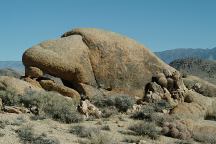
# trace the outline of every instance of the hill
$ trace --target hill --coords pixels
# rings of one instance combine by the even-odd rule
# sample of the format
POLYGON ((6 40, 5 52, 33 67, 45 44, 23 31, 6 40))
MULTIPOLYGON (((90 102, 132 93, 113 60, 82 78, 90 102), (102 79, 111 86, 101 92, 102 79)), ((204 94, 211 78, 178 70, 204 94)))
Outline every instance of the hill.
POLYGON ((192 57, 196 57, 209 60, 216 60, 216 46, 215 48, 209 49, 203 49, 199 48, 195 49, 191 48, 181 48, 170 50, 168 50, 160 52, 156 52, 154 53, 164 61, 167 63, 169 63, 173 61, 174 60, 184 58, 192 57))
POLYGON ((186 74, 194 75, 206 80, 212 83, 216 84, 216 62, 214 61, 208 60, 197 58, 186 58, 182 59, 175 60, 169 64, 171 65, 171 66, 182 72, 186 74))
POLYGON ((24 71, 24 67, 21 61, 0 61, 0 69, 3 69, 8 68, 13 69, 17 71, 22 72, 24 71))

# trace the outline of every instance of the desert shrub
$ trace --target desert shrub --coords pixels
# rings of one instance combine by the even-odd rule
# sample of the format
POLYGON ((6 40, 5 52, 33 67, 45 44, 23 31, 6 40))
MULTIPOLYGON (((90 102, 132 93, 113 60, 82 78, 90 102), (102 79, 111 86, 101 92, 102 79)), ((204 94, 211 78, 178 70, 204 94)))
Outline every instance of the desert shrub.
POLYGON ((110 135, 102 133, 99 128, 93 127, 88 127, 77 125, 79 126, 75 126, 71 127, 70 132, 71 133, 83 138, 88 138, 89 140, 89 142, 87 143, 94 144, 112 144, 114 143, 113 139, 110 135))
POLYGON ((17 132, 19 137, 24 143, 31 142, 33 140, 34 136, 32 126, 26 125, 28 126, 21 127, 20 130, 19 128, 17 132))
POLYGON ((173 108, 166 100, 162 100, 160 101, 159 101, 153 104, 153 106, 155 110, 155 111, 160 112, 165 109, 168 110, 173 108))
POLYGON ((49 138, 45 135, 44 134, 40 135, 39 136, 35 134, 33 129, 32 126, 27 125, 27 126, 22 127, 19 129, 17 131, 19 137, 24 144, 30 143, 33 144, 59 144, 60 142, 55 138, 49 138))
POLYGON ((191 130, 188 127, 188 126, 183 123, 182 123, 178 121, 174 122, 165 122, 163 125, 163 129, 162 127, 161 133, 166 136, 173 137, 171 138, 176 138, 182 140, 187 140, 191 138, 192 134, 191 130))
POLYGON ((139 143, 141 138, 137 137, 139 138, 135 137, 131 137, 133 138, 126 136, 128 137, 124 138, 122 142, 131 143, 139 143))
POLYGON ((166 114, 160 113, 152 113, 150 117, 150 119, 151 121, 156 123, 157 125, 161 126, 166 122, 172 122, 179 119, 179 118, 173 115, 166 114))
POLYGON ((23 118, 25 117, 20 116, 18 117, 14 120, 13 121, 11 124, 11 125, 15 125, 19 126, 26 122, 27 121, 23 118))
POLYGON ((135 132, 137 136, 138 135, 143 136, 148 136, 152 139, 156 139, 160 137, 159 136, 160 133, 157 129, 157 127, 155 123, 142 122, 140 123, 139 123, 129 127, 129 129, 135 132))
POLYGON ((32 144, 60 144, 59 140, 55 138, 50 138, 44 135, 40 135, 40 136, 35 137, 32 144))
POLYGON ((87 127, 79 125, 71 127, 70 131, 69 132, 76 135, 80 137, 85 137, 89 138, 92 137, 93 133, 94 134, 98 135, 100 132, 101 131, 97 128, 93 127, 87 127))
POLYGON ((193 135, 193 139, 199 142, 204 143, 212 144, 216 144, 216 138, 214 134, 206 133, 195 132, 193 135))
POLYGON ((3 129, 6 127, 6 123, 4 121, 0 121, 0 128, 3 129))
POLYGON ((108 118, 112 116, 117 114, 118 112, 118 111, 115 107, 111 106, 112 107, 106 108, 101 109, 102 113, 102 117, 104 118, 108 118))
POLYGON ((174 143, 176 144, 193 144, 195 143, 191 140, 179 140, 174 143))
POLYGON ((216 90, 215 86, 209 83, 205 83, 204 81, 198 80, 194 80, 187 78, 182 79, 184 80, 184 82, 185 86, 189 89, 193 89, 195 90, 196 92, 208 97, 215 97, 216 95, 216 90), (201 87, 199 88, 194 89, 195 88, 194 87, 196 83, 202 84, 201 85, 201 87))
POLYGON ((111 106, 115 106, 115 102, 113 97, 109 96, 99 96, 101 95, 93 97, 93 99, 91 100, 95 106, 102 108, 103 108, 111 106))
POLYGON ((116 95, 114 96, 95 96, 92 100, 93 104, 98 107, 103 109, 104 108, 108 109, 106 108, 110 107, 113 109, 113 107, 117 109, 119 113, 120 112, 125 112, 129 109, 134 105, 135 101, 131 96, 123 95, 116 95))
POLYGON ((105 125, 101 127, 101 131, 102 130, 110 131, 111 129, 109 125, 105 125))
POLYGON ((1 98, 4 105, 12 106, 16 105, 20 105, 21 103, 21 96, 18 95, 14 89, 8 89, 4 90, 0 90, 0 98, 1 98))
POLYGON ((9 89, 7 90, 1 90, 0 93, 0 97, 5 105, 16 106, 20 106, 24 105, 25 107, 30 108, 33 106, 37 107, 39 110, 39 115, 42 117, 49 117, 62 122, 67 123, 71 123, 78 122, 82 121, 82 116, 77 112, 76 107, 76 102, 72 100, 68 99, 67 99, 59 94, 52 92, 40 92, 28 91, 23 95, 17 95, 15 91, 16 90, 9 89))
POLYGON ((5 135, 5 133, 1 132, 0 133, 0 137, 4 137, 5 135))
POLYGON ((75 102, 69 99, 66 99, 58 94, 53 92, 27 92, 22 98, 22 102, 25 106, 30 108, 30 107, 34 106, 38 107, 39 111, 39 115, 52 118, 61 122, 68 123, 74 123, 82 121, 82 117, 77 111, 75 102))
POLYGON ((121 112, 125 112, 129 109, 133 107, 131 106, 133 106, 135 102, 133 98, 129 96, 116 96, 115 99, 115 105, 117 109, 121 112))
POLYGON ((175 119, 177 119, 177 117, 172 116, 160 113, 157 112, 160 112, 165 109, 171 109, 170 103, 169 105, 166 101, 162 100, 161 101, 154 103, 150 103, 147 105, 143 106, 141 110, 136 112, 131 115, 131 118, 135 119, 148 121, 155 122, 155 123, 160 125, 164 122, 167 121, 171 121, 175 119))
POLYGON ((101 133, 97 134, 93 134, 90 139, 90 144, 113 144, 118 142, 115 142, 111 136, 108 134, 101 133))
POLYGON ((152 105, 148 105, 144 107, 143 106, 142 110, 138 111, 133 114, 132 114, 131 118, 141 120, 151 121, 151 117, 152 113, 156 112, 155 111, 154 107, 152 105))

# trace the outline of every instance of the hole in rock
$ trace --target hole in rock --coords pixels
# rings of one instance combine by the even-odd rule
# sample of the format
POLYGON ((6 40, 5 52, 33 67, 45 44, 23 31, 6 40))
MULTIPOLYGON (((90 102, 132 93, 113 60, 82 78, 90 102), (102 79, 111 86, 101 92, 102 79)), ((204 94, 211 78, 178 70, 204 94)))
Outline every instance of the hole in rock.
POLYGON ((82 86, 83 85, 81 85, 78 83, 66 80, 62 79, 63 84, 66 86, 75 90, 81 95, 86 95, 86 93, 82 86))
POLYGON ((205 117, 205 121, 206 120, 216 121, 216 111, 215 113, 209 114, 208 113, 205 117))

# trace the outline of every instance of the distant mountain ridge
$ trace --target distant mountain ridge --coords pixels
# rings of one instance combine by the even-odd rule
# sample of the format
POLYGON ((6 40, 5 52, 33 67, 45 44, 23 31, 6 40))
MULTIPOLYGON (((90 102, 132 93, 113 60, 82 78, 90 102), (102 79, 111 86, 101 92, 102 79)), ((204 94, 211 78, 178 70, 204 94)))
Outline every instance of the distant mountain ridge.
POLYGON ((24 67, 22 61, 0 61, 0 69, 3 69, 8 68, 13 69, 17 71, 22 72, 24 71, 24 67))
POLYGON ((191 57, 195 57, 209 60, 216 60, 216 47, 215 47, 211 49, 203 49, 199 48, 195 49, 191 48, 181 48, 169 50, 164 51, 160 52, 155 52, 156 55, 164 61, 169 64, 171 62, 177 59, 187 58, 191 57))
POLYGON ((175 68, 181 72, 185 74, 187 74, 197 76, 214 84, 216 84, 216 62, 214 61, 204 59, 196 58, 182 58, 184 59, 180 59, 174 60, 174 61, 170 63, 170 67, 171 66, 175 68))

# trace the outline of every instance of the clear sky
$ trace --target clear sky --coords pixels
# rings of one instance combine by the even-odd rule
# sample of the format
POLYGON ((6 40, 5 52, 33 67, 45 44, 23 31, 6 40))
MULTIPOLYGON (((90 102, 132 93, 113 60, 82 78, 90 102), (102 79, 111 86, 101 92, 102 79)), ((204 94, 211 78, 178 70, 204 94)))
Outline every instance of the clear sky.
POLYGON ((26 49, 42 41, 50 39, 56 39, 64 32, 76 27, 94 27, 109 30, 123 34, 135 39, 153 51, 159 51, 177 48, 211 48, 216 46, 216 0, 1 0, 0 7, 0 60, 21 60, 22 54, 26 49))

